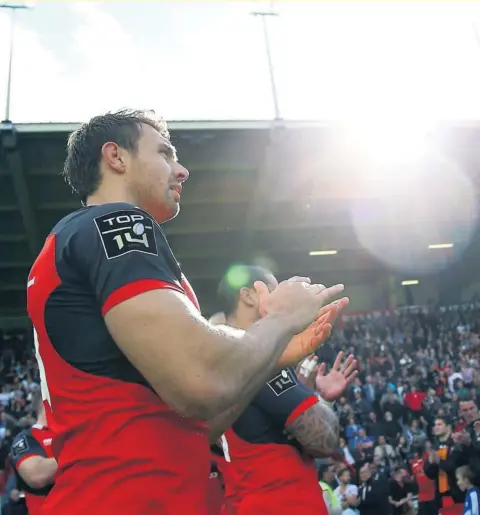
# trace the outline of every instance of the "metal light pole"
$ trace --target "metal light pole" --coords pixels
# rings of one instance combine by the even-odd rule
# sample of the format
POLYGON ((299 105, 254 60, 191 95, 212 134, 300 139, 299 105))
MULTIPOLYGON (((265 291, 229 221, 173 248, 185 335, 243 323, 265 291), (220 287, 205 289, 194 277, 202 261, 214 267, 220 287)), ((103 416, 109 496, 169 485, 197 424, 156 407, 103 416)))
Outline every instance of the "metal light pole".
POLYGON ((5 120, 9 121, 10 114, 11 92, 12 73, 12 69, 14 46, 15 23, 15 19, 16 11, 22 9, 30 9, 34 6, 24 3, 0 3, 0 9, 6 9, 10 10, 10 32, 9 55, 8 65, 7 84, 6 100, 5 113, 5 120))
POLYGON ((260 17, 262 22, 263 32, 269 72, 271 87, 272 96, 275 118, 275 120, 280 120, 281 118, 276 83, 273 62, 272 59, 270 41, 268 28, 267 17, 278 16, 278 13, 274 12, 272 11, 254 12, 251 13, 253 16, 260 17))

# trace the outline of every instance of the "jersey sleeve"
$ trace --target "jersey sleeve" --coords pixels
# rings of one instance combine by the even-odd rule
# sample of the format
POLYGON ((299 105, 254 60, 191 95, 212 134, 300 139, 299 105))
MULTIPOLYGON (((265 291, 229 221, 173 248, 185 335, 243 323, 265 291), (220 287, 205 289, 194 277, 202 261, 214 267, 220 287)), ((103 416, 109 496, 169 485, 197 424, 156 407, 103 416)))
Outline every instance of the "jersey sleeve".
POLYGON ((92 207, 90 212, 79 221, 74 233, 66 245, 66 259, 69 265, 87 279, 89 284, 101 306, 103 316, 116 305, 134 296, 153 289, 166 288, 185 293, 181 283, 181 272, 159 224, 147 213, 128 204, 111 204, 92 207))
POLYGON ((272 379, 263 386, 254 401, 257 406, 269 415, 270 419, 276 423, 283 426, 293 422, 296 418, 318 402, 318 397, 306 388, 299 382, 293 368, 285 368, 272 379))
POLYGON ((28 458, 35 456, 47 457, 45 452, 41 446, 29 433, 22 432, 17 435, 12 444, 11 451, 12 460, 14 468, 18 471, 18 468, 22 462, 28 458))

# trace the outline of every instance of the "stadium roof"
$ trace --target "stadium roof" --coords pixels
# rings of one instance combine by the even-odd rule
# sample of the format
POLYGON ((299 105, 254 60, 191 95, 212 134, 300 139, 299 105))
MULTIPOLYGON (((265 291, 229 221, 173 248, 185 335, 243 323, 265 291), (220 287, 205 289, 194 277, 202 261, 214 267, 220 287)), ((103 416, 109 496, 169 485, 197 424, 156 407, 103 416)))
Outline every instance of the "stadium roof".
MULTIPOLYGON (((387 301, 387 286, 405 279, 420 279, 421 284, 441 284, 440 289, 429 289, 429 295, 455 296, 461 288, 468 285, 480 252, 477 224, 478 193, 480 185, 478 142, 480 131, 475 123, 437 125, 430 133, 428 149, 417 162, 403 160, 405 147, 400 136, 396 138, 397 148, 387 159, 379 160, 360 145, 342 127, 326 123, 254 121, 183 121, 170 123, 172 138, 182 162, 192 172, 182 195, 181 216, 164 225, 169 241, 187 276, 191 279, 206 313, 214 312, 216 286, 223 273, 235 262, 258 262, 271 267, 281 277, 309 274, 316 280, 326 283, 343 282, 354 292, 353 306, 357 308, 377 307, 387 301), (427 245, 454 242, 454 248, 432 252, 427 245), (337 251, 337 254, 310 256, 310 251, 337 251)), ((8 130, 1 130, 0 171, 0 315, 24 313, 26 279, 29 268, 46 235, 60 218, 81 206, 59 175, 63 165, 67 134, 80 124, 18 124, 14 143, 8 130)), ((383 150, 383 143, 379 139, 373 150, 383 150)))

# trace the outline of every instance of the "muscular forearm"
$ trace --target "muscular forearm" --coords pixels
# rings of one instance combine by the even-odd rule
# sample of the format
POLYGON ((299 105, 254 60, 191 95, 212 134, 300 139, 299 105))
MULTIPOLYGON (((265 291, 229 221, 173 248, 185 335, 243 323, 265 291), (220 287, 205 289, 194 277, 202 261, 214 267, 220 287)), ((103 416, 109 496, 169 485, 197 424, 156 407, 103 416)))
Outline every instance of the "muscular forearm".
POLYGON ((315 405, 305 411, 286 427, 289 433, 293 435, 307 453, 313 456, 318 456, 322 457, 331 455, 338 448, 339 426, 338 418, 330 406, 320 400, 315 405))
POLYGON ((118 346, 166 403, 185 416, 207 420, 214 418, 237 402, 242 402, 253 397, 267 379, 274 375, 276 364, 296 330, 286 323, 287 317, 268 315, 255 324, 245 333, 216 327, 208 323, 180 293, 155 290, 144 293, 117 305, 106 314, 105 319, 108 328, 118 346))
POLYGON ((288 343, 294 335, 292 329, 282 320, 275 316, 267 316, 252 326, 249 330, 245 332, 226 327, 222 327, 217 329, 228 341, 224 351, 219 353, 212 365, 215 375, 223 384, 223 398, 219 399, 217 407, 218 411, 212 421, 212 429, 216 432, 227 429, 255 396, 268 379, 272 377, 277 369, 277 363, 288 343))

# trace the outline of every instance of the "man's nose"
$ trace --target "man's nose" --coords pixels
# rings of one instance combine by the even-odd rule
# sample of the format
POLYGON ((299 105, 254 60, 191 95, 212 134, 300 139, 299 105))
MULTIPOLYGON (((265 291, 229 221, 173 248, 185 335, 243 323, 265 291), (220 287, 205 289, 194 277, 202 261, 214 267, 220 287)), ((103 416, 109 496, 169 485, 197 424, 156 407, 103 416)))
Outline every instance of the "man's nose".
POLYGON ((186 181, 189 177, 189 171, 183 166, 179 163, 176 163, 174 171, 175 176, 178 181, 182 183, 186 181))

